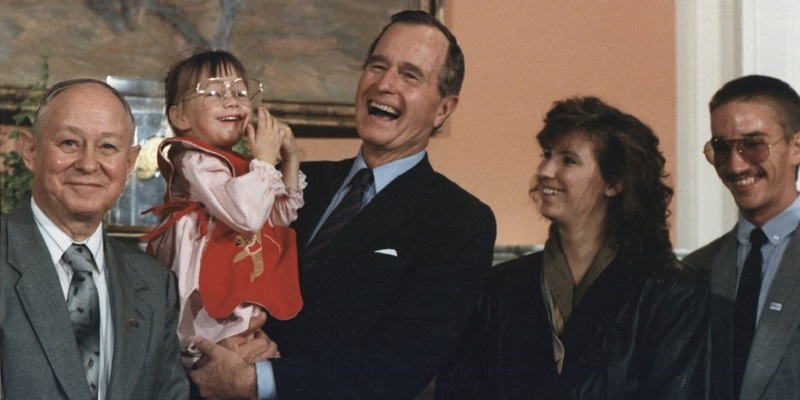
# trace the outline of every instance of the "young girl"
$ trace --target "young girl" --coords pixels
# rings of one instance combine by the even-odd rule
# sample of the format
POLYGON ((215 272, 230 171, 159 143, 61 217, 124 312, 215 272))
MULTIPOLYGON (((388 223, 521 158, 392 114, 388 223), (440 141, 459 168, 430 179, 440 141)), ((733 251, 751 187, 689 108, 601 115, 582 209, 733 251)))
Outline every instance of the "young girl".
POLYGON ((165 78, 166 112, 175 137, 163 140, 158 153, 159 169, 168 183, 163 204, 149 210, 161 217, 160 225, 143 239, 148 240, 148 252, 173 269, 178 278, 180 301, 180 317, 178 328, 185 367, 190 368, 201 354, 192 346, 197 335, 216 342, 247 332, 252 319, 261 319, 261 306, 277 319, 290 319, 303 307, 299 289, 295 232, 287 227, 297 216, 297 209, 303 205, 302 191, 305 187, 305 177, 300 171, 295 140, 288 126, 277 121, 262 107, 258 107, 257 127, 248 124, 255 106, 260 104, 261 83, 249 78, 242 63, 230 53, 222 51, 206 51, 192 55, 173 66, 165 78), (244 134, 253 159, 249 160, 231 150, 244 134), (279 155, 282 163, 280 173, 275 168, 279 155))

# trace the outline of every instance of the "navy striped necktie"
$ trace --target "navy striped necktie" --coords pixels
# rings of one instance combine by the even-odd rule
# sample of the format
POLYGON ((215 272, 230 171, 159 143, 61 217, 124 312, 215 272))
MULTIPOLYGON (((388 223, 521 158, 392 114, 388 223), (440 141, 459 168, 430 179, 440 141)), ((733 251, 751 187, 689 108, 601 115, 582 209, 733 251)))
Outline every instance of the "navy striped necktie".
POLYGON ((371 169, 363 168, 354 175, 349 184, 349 190, 317 232, 315 236, 306 248, 303 254, 302 264, 304 269, 309 269, 314 267, 319 261, 321 257, 330 243, 337 235, 356 215, 362 207, 364 191, 372 184, 374 177, 371 169))

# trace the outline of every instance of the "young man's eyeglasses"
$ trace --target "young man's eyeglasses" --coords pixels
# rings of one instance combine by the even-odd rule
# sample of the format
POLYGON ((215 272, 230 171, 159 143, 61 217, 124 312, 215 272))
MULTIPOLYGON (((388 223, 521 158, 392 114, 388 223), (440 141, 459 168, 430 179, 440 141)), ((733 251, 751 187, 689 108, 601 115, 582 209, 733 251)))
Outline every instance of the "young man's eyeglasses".
POLYGON ((209 109, 224 106, 226 98, 229 96, 240 105, 244 107, 256 108, 261 105, 263 86, 261 82, 253 78, 237 78, 233 80, 227 80, 224 78, 209 78, 199 82, 195 88, 196 96, 190 96, 183 100, 189 100, 195 97, 201 97, 202 99, 204 108, 209 109))
POLYGON ((767 160, 770 154, 770 148, 775 144, 769 144, 764 136, 747 136, 742 138, 730 139, 713 138, 705 144, 703 151, 708 162, 715 166, 719 166, 728 162, 731 156, 731 152, 735 148, 736 152, 747 162, 756 164, 761 163, 767 160))

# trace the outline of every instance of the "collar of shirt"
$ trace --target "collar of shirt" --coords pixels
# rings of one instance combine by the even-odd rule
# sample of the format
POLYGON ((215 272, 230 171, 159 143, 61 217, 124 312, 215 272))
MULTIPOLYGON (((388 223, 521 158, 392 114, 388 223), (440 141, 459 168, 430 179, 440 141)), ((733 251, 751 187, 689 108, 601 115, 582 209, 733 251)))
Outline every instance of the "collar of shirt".
MULTIPOLYGON (((762 266, 762 276, 761 287, 757 309, 757 321, 761 317, 768 293, 781 265, 790 238, 800 222, 800 197, 797 197, 792 204, 775 217, 770 220, 761 227, 769 241, 761 249, 763 259, 762 266)), ((738 247, 737 254, 737 278, 741 273, 746 257, 751 247, 749 240, 750 231, 755 228, 753 224, 743 218, 740 212, 737 234, 738 247)), ((736 284, 738 288, 738 278, 736 284)))
MULTIPOLYGON (((425 157, 426 151, 424 150, 406 157, 391 162, 373 169, 374 183, 365 192, 365 197, 363 203, 365 205, 376 195, 387 186, 395 179, 415 166, 425 157)), ((351 168, 338 192, 345 192, 347 184, 358 171, 363 168, 368 168, 363 156, 362 150, 359 151, 351 168)))
POLYGON ((31 205, 35 221, 47 247, 54 265, 59 267, 71 277, 72 270, 64 263, 60 260, 65 251, 74 243, 85 244, 91 252, 95 260, 95 263, 100 274, 104 274, 104 263, 102 243, 102 226, 99 226, 91 236, 82 242, 76 242, 60 229, 53 221, 48 218, 31 197, 31 205))
MULTIPOLYGON (((389 185, 392 181, 418 164, 426 156, 426 151, 424 150, 410 156, 400 159, 391 162, 373 169, 373 175, 374 179, 373 183, 364 191, 362 203, 362 208, 368 204, 379 192, 389 185)), ((364 168, 368 168, 363 156, 362 150, 359 151, 349 172, 338 189, 321 218, 318 222, 307 244, 312 240, 324 222, 333 211, 345 195, 348 189, 348 184, 357 171, 364 168)))
MULTIPOLYGON (((114 334, 113 322, 111 316, 111 307, 108 286, 105 278, 104 263, 103 230, 101 224, 89 238, 79 243, 84 244, 88 247, 94 258, 98 273, 93 275, 99 298, 100 316, 100 360, 99 364, 100 376, 98 391, 98 400, 107 400, 106 394, 110 378, 111 366, 113 362, 114 334)), ((45 215, 31 197, 31 205, 35 221, 51 256, 55 270, 61 285, 64 301, 68 296, 69 287, 72 277, 72 269, 60 259, 64 252, 75 242, 45 215)))
MULTIPOLYGON (((791 205, 784 210, 779 214, 768 221, 761 227, 769 241, 769 245, 775 246, 785 240, 797 228, 800 223, 800 196, 797 196, 791 205)), ((749 248, 749 237, 750 233, 755 227, 753 224, 745 219, 740 211, 738 221, 737 240, 741 246, 745 246, 749 248)))

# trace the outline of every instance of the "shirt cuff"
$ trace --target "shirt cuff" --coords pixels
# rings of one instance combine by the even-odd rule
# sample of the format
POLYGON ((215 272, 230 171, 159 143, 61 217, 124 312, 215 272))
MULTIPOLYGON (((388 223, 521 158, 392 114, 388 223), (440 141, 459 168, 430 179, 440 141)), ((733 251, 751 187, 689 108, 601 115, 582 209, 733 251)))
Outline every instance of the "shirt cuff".
POLYGON ((255 363, 256 371, 257 391, 258 399, 263 400, 273 400, 277 399, 273 370, 271 362, 267 361, 263 361, 255 363))

